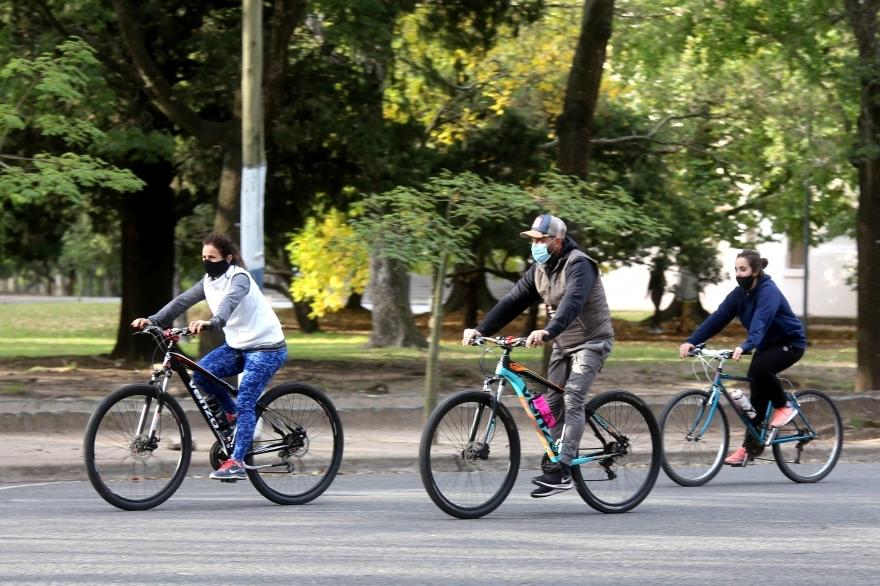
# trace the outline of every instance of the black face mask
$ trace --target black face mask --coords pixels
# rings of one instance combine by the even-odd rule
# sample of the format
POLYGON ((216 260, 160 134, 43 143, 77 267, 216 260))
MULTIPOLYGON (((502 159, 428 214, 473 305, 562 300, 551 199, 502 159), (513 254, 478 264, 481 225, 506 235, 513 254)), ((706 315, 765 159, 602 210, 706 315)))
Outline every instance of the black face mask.
POLYGON ((222 259, 214 263, 206 259, 202 261, 206 272, 210 277, 214 278, 218 277, 226 272, 230 264, 226 259, 222 259))
POLYGON ((750 290, 755 280, 755 276, 742 277, 738 276, 737 275, 736 280, 739 286, 746 290, 750 290))

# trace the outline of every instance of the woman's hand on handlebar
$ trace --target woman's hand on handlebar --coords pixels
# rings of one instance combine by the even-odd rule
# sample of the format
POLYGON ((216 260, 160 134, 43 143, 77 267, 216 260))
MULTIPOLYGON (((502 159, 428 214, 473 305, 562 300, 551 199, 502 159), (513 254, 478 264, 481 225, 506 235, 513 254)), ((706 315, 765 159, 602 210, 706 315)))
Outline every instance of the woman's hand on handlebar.
POLYGON ((199 334, 205 329, 210 330, 210 321, 200 320, 194 320, 189 324, 188 329, 192 334, 199 334))
POLYGON ((735 361, 739 361, 744 352, 744 350, 739 346, 734 349, 733 353, 732 358, 735 361))
POLYGON ((680 347, 680 358, 682 358, 687 357, 690 350, 696 347, 692 344, 688 343, 683 343, 680 347))
POLYGON ((131 326, 137 329, 142 329, 146 326, 153 325, 149 319, 145 318, 136 318, 131 324, 131 326))
POLYGON ((481 333, 475 329, 466 329, 463 334, 462 345, 466 346, 470 345, 473 340, 478 337, 483 337, 481 333))

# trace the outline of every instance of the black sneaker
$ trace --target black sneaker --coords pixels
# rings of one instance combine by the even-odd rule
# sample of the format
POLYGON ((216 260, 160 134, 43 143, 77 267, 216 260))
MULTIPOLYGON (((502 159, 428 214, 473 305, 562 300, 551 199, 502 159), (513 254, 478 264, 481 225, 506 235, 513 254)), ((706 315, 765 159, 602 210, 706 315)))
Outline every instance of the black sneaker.
POLYGON ((210 474, 210 478, 223 481, 242 480, 247 478, 246 470, 243 463, 234 460, 230 458, 231 459, 226 460, 220 468, 210 474))
MULTIPOLYGON (((571 489, 573 486, 571 475, 565 476, 561 469, 550 472, 546 472, 540 476, 532 479, 532 483, 540 487, 550 489, 554 489, 557 491, 546 495, 540 496, 547 496, 571 489)), ((535 496, 534 491, 531 496, 535 496)))
POLYGON ((568 488, 552 488, 540 486, 531 492, 530 495, 533 498, 540 498, 547 497, 567 491, 571 486, 570 484, 568 488))

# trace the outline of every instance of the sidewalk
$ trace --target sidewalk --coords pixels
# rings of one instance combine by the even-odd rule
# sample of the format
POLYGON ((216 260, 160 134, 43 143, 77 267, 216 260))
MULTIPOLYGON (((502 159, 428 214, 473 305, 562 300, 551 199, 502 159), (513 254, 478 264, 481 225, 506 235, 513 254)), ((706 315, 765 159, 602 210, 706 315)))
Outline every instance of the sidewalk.
MULTIPOLYGON (((89 417, 102 398, 0 398, 0 483, 86 479, 82 458, 82 438, 89 417)), ((355 393, 334 393, 331 397, 340 413, 345 438, 344 456, 340 474, 417 472, 419 443, 423 426, 423 403, 420 391, 383 394, 355 393)), ((211 471, 207 454, 214 440, 189 399, 180 401, 188 415, 196 445, 188 475, 207 475, 211 471)), ((512 396, 505 399, 515 417, 522 443, 522 468, 537 468, 543 450, 516 398, 512 396)), ((880 461, 880 439, 865 439, 845 442, 841 461, 880 461)), ((839 394, 834 397, 843 412, 848 412, 850 407, 877 412, 873 405, 880 407, 880 392, 862 394, 839 394)), ((642 393, 642 397, 658 415, 671 395, 664 393, 642 393)), ((731 437, 739 437, 739 424, 731 421, 731 437)))

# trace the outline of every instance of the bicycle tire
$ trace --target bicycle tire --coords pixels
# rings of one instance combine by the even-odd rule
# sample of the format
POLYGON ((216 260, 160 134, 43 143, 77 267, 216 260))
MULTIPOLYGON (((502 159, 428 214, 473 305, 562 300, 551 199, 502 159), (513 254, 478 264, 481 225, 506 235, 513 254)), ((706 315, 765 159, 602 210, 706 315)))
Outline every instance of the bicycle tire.
POLYGON ((509 494, 516 480, 520 461, 520 443, 517 429, 511 413, 502 403, 496 403, 496 422, 487 446, 470 440, 471 428, 476 429, 476 438, 486 431, 492 404, 490 393, 479 390, 466 390, 453 395, 437 406, 429 418, 420 440, 419 465, 422 482, 431 500, 443 511, 451 516, 463 519, 479 518, 488 514, 500 506, 509 494))
MULTIPOLYGON (((623 513, 634 509, 650 494, 661 469, 662 449, 659 427, 651 409, 635 394, 625 391, 616 390, 600 394, 589 402, 589 408, 628 440, 625 456, 610 456, 610 470, 616 475, 612 480, 603 466, 596 461, 572 467, 572 476, 578 492, 585 502, 596 510, 605 513, 623 513)), ((593 453, 603 448, 602 439, 607 442, 614 439, 604 429, 597 435, 588 424, 579 449, 581 453, 593 453)), ((606 451, 615 448, 607 446, 606 451)))
POLYGON ((245 465, 261 467, 247 470, 248 478, 259 493, 271 501, 283 505, 298 505, 310 502, 321 495, 333 483, 342 462, 344 442, 343 428, 338 412, 330 399, 321 391, 309 385, 293 382, 279 385, 269 390, 259 399, 255 411, 258 423, 251 449, 245 459, 245 465), (291 447, 255 455, 254 450, 275 444, 287 443, 291 447), (299 437, 300 429, 305 434, 299 437))
POLYGON ((815 483, 826 477, 834 468, 839 458, 843 443, 843 424, 839 411, 831 398, 823 392, 815 389, 803 389, 793 395, 803 415, 796 415, 792 421, 779 429, 776 440, 791 434, 803 435, 808 433, 804 421, 804 416, 819 437, 805 442, 773 443, 774 457, 779 468, 786 477, 797 483, 815 483))
POLYGON ((701 410, 711 396, 707 390, 691 389, 681 392, 669 401, 660 416, 659 423, 663 445, 663 454, 662 467, 667 476, 676 483, 685 487, 703 486, 714 478, 722 468, 729 445, 729 426, 725 411, 719 401, 711 420, 704 433, 697 438, 693 432, 704 427, 707 413, 701 410))
POLYGON ((189 423, 179 403, 168 394, 159 394, 154 386, 147 384, 135 384, 125 386, 113 392, 102 401, 89 420, 84 438, 84 460, 89 481, 101 497, 110 504, 124 510, 146 510, 160 505, 173 495, 184 479, 191 459, 192 441, 189 423), (145 436, 136 433, 142 413, 146 412, 145 426, 148 430, 158 400, 162 401, 163 409, 156 435, 158 441, 152 446, 144 446, 145 436))

